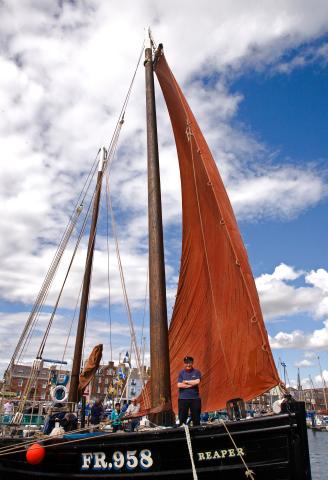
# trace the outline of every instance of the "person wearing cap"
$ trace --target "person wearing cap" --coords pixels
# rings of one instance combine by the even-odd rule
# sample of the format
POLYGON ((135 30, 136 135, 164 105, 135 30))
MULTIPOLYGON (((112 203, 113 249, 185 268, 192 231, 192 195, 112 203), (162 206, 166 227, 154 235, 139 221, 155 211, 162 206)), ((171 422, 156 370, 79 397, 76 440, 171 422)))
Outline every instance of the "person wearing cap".
POLYGON ((177 385, 179 389, 178 403, 179 425, 185 424, 188 418, 189 412, 194 426, 200 425, 201 401, 199 394, 199 384, 201 380, 201 372, 193 367, 194 358, 187 355, 184 359, 184 369, 179 373, 177 385))

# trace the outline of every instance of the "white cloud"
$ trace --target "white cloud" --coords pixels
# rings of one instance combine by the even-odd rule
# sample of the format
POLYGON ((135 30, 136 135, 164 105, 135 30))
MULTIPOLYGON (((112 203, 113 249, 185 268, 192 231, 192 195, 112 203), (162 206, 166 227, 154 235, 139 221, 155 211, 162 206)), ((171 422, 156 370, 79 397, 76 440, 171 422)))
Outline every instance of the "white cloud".
POLYGON ((326 349, 328 346, 328 320, 323 321, 323 328, 314 330, 312 333, 307 334, 300 330, 294 330, 289 333, 280 331, 282 332, 277 333, 274 337, 270 336, 269 338, 271 347, 275 349, 289 348, 296 349, 326 349))
POLYGON ((303 359, 297 362, 295 362, 295 366, 298 367, 309 367, 313 365, 313 361, 312 363, 311 361, 307 359, 303 359))
POLYGON ((318 288, 323 291, 323 292, 328 293, 328 273, 325 269, 321 268, 315 271, 313 270, 308 274, 307 274, 305 278, 306 282, 318 288))
POLYGON ((319 387, 323 387, 323 384, 322 377, 327 384, 328 382, 328 370, 324 369, 322 372, 322 376, 319 374, 315 376, 314 381, 315 385, 319 387))
POLYGON ((278 61, 278 62, 274 69, 284 74, 288 74, 292 72, 295 68, 301 68, 307 65, 315 63, 321 63, 325 66, 328 60, 328 43, 325 43, 316 47, 310 46, 306 46, 299 52, 295 55, 291 57, 288 61, 278 61))
POLYGON ((317 287, 299 287, 290 283, 293 281, 305 276, 305 272, 295 270, 294 268, 283 263, 276 267, 272 274, 264 274, 259 276, 256 280, 256 285, 258 290, 265 319, 269 320, 278 319, 288 316, 294 315, 302 312, 314 314, 319 316, 319 307, 326 302, 326 293, 317 287))
MULTIPOLYGON (((328 10, 326 2, 320 1, 314 9, 307 1, 273 2, 235 2, 206 0, 201 3, 164 1, 152 2, 148 0, 121 2, 120 6, 97 0, 85 2, 23 1, 17 2, 1 2, 0 99, 1 176, 0 181, 0 233, 2 240, 0 247, 0 297, 9 302, 31 303, 53 254, 53 246, 60 236, 80 187, 100 145, 108 143, 136 63, 145 24, 153 25, 155 40, 164 42, 168 58, 200 121, 217 160, 239 218, 252 219, 268 216, 289 218, 316 204, 326 196, 326 180, 320 169, 287 165, 265 145, 258 141, 241 126, 232 125, 232 121, 243 99, 241 94, 229 92, 229 80, 250 67, 261 69, 276 63, 286 50, 316 38, 327 30, 328 10), (215 83, 206 85, 202 76, 216 74, 215 83), (181 16, 187 28, 181 28, 181 16), (270 160, 275 156, 275 168, 270 160)), ((118 158, 113 165, 111 185, 121 243, 123 263, 128 281, 128 291, 134 305, 139 305, 144 296, 146 277, 146 223, 144 83, 142 68, 137 76, 123 129, 118 158), (133 209, 133 217, 126 212, 133 209)), ((316 313, 321 316, 328 310, 318 276, 310 273, 307 280, 313 287, 296 288, 286 284, 297 272, 286 266, 286 273, 280 266, 271 281, 262 277, 262 303, 268 316, 312 310, 315 300, 320 302, 316 313)), ((162 167, 163 209, 166 226, 176 225, 180 213, 179 180, 171 131, 166 113, 158 111, 162 167)), ((96 274, 92 303, 106 303, 106 259, 105 241, 100 236, 95 259, 96 274)), ((72 308, 80 282, 77 278, 84 264, 80 257, 65 297, 66 306, 72 308)), ((167 269, 171 299, 176 279, 176 271, 168 264, 167 269)), ((114 302, 120 303, 118 276, 113 278, 112 293, 114 302)))
POLYGON ((307 351, 309 352, 305 352, 304 355, 305 358, 308 359, 312 360, 317 357, 317 354, 316 353, 312 351, 307 351))
MULTIPOLYGON (((66 349, 66 342, 72 322, 73 322, 73 335, 76 328, 76 319, 74 320, 72 314, 59 314, 55 317, 53 325, 44 350, 43 358, 49 358, 58 360, 65 359, 70 366, 73 355, 74 347, 74 340, 71 333, 66 349)), ((2 371, 7 367, 9 359, 14 351, 18 337, 22 331, 29 314, 29 312, 12 313, 0 312, 0 338, 6 338, 6 349, 1 349, 0 354, 0 370, 2 371), (17 332, 17 337, 8 332, 17 332)), ((92 329, 88 330, 85 340, 83 355, 85 359, 96 344, 103 343, 104 347, 103 362, 108 361, 110 348, 109 325, 109 321, 102 319, 92 317, 87 320, 92 324, 92 329)), ((49 314, 41 313, 30 340, 26 345, 19 358, 20 362, 30 364, 34 361, 49 318, 49 314)), ((123 322, 112 321, 111 327, 112 339, 113 358, 118 361, 119 353, 130 349, 130 331, 127 321, 123 322)), ((140 336, 141 328, 137 326, 136 331, 137 336, 140 336)), ((148 330, 146 327, 143 334, 148 335, 148 330)))
POLYGON ((310 207, 316 204, 327 195, 327 189, 325 185, 317 175, 310 172, 287 166, 283 167, 276 171, 269 168, 263 173, 250 178, 244 177, 239 177, 237 182, 229 190, 231 199, 234 207, 240 217, 249 219, 263 217, 275 217, 290 218, 295 216, 305 209, 310 207))

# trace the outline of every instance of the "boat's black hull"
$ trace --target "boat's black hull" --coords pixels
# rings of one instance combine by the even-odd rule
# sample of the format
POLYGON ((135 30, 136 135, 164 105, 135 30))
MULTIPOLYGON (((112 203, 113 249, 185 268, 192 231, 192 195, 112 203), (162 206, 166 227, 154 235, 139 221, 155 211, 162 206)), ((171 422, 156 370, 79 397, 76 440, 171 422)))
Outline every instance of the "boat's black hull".
MULTIPOLYGON (((166 478, 192 479, 191 463, 185 433, 183 428, 134 433, 111 434, 105 437, 95 437, 79 442, 53 441, 51 447, 47 448, 45 457, 39 465, 34 466, 27 463, 24 453, 0 457, 0 480, 39 479, 94 479, 98 477, 103 479, 166 478), (121 468, 115 469, 114 464, 118 467, 123 464, 121 468)), ((190 428, 193 453, 198 479, 245 479, 245 468, 240 457, 242 453, 248 468, 256 474, 256 479, 275 480, 283 479, 296 480, 307 480, 311 479, 306 428, 302 410, 294 413, 264 417, 238 422, 229 422, 228 427, 240 451, 236 450, 223 426, 219 424, 190 428)), ((9 439, 3 439, 0 444, 8 443, 9 439)), ((298 405, 301 410, 303 405, 298 405)))

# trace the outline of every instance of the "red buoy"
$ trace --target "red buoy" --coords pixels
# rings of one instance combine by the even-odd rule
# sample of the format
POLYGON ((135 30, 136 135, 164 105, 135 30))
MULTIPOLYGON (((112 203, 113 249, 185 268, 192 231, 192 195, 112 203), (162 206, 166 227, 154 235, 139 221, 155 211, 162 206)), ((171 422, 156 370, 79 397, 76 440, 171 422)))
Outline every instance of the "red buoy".
POLYGON ((34 465, 38 464, 42 461, 45 456, 45 448, 41 445, 37 443, 35 443, 30 446, 27 450, 26 454, 26 458, 28 463, 34 465))

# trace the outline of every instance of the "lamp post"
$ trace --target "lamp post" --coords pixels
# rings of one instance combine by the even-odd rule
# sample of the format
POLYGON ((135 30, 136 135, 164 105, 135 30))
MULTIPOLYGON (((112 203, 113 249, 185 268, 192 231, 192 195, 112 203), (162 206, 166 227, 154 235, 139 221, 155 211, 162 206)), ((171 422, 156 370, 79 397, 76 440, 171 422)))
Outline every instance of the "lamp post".
POLYGON ((284 381, 285 387, 286 385, 286 368, 287 366, 285 362, 281 361, 281 366, 283 367, 284 381))

